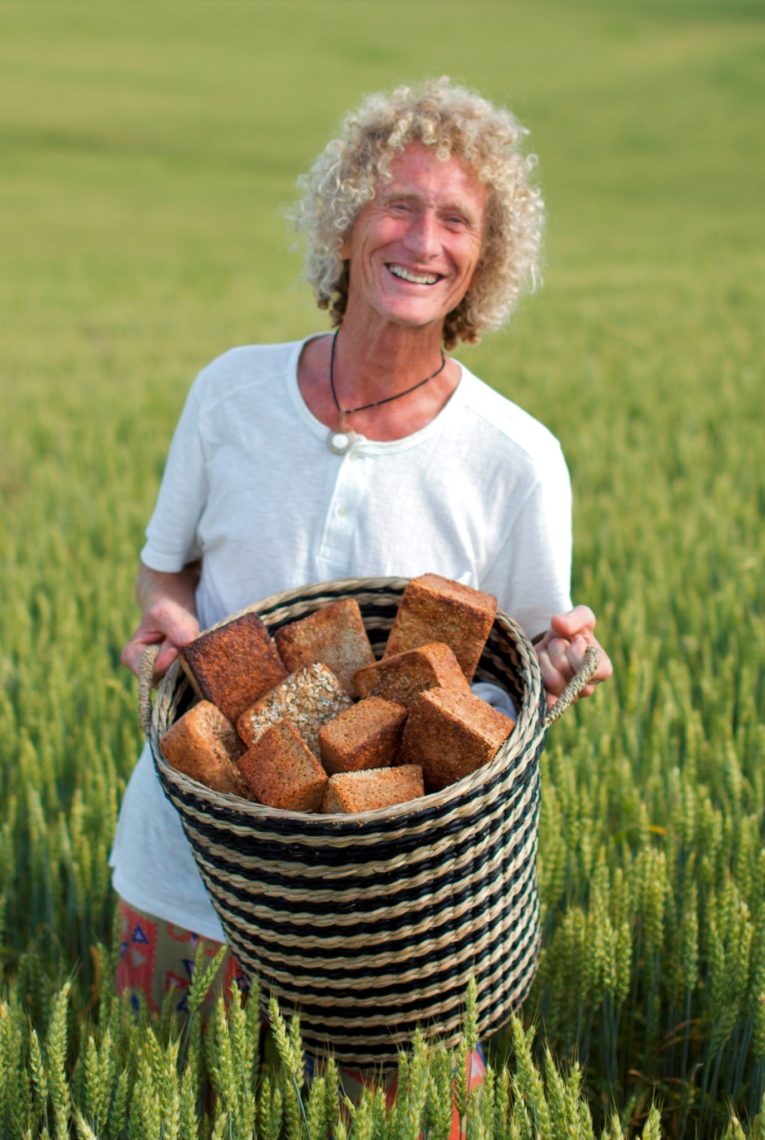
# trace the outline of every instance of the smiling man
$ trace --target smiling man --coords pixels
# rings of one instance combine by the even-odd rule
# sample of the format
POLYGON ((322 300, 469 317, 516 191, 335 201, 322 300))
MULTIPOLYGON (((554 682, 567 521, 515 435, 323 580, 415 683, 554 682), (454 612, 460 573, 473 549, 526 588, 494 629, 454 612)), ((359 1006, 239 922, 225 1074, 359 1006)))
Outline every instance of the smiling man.
MULTIPOLYGON (((550 700, 582 665, 586 648, 595 642, 593 614, 570 600, 571 500, 568 472, 558 443, 543 425, 487 385, 448 352, 505 322, 523 290, 535 282, 542 228, 542 200, 522 149, 525 133, 510 113, 443 79, 369 98, 345 122, 304 179, 299 220, 308 240, 308 275, 320 307, 329 310, 334 332, 320 331, 292 344, 249 345, 228 351, 199 373, 181 416, 141 556, 137 593, 143 616, 122 657, 135 672, 146 645, 160 644, 159 674, 198 632, 258 599, 311 582, 340 578, 440 574, 493 594, 531 637, 542 633, 538 651, 550 700)), ((160 1000, 163 980, 179 973, 174 961, 190 955, 183 933, 221 942, 225 939, 174 810, 162 795, 147 747, 127 788, 112 858, 125 923, 152 933, 150 979, 121 963, 120 987, 143 989, 151 1003, 160 1000)), ((587 695, 612 669, 604 653, 587 695)))

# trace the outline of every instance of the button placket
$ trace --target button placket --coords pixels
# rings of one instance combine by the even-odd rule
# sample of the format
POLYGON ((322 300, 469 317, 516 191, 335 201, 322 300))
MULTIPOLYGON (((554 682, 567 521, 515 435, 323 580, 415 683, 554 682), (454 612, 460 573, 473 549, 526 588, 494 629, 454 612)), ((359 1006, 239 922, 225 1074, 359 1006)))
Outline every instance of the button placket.
POLYGON ((323 553, 326 558, 342 560, 347 553, 356 524, 359 510, 365 497, 366 483, 363 458, 356 443, 340 462, 336 478, 334 491, 328 512, 323 541, 323 553))

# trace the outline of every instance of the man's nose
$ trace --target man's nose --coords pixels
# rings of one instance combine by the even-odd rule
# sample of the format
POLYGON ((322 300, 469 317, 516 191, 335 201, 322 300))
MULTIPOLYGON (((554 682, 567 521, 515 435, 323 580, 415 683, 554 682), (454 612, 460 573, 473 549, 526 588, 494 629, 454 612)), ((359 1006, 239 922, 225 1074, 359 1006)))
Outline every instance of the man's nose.
POLYGON ((438 222, 435 213, 429 210, 423 210, 417 214, 407 232, 407 245, 414 256, 421 261, 428 260, 437 255, 440 250, 440 241, 438 231, 438 222))

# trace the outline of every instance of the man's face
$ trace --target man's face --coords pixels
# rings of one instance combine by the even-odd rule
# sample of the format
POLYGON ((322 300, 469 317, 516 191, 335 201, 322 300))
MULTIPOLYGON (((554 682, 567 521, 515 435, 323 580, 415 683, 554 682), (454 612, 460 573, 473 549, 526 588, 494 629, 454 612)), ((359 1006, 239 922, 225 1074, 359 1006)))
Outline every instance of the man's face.
POLYGON ((433 148, 414 142, 390 164, 391 179, 381 183, 374 199, 362 208, 340 252, 350 263, 350 282, 347 317, 362 315, 373 322, 380 320, 411 327, 442 325, 447 314, 458 306, 470 286, 481 255, 488 190, 469 167, 453 155, 446 163, 437 157, 433 148))

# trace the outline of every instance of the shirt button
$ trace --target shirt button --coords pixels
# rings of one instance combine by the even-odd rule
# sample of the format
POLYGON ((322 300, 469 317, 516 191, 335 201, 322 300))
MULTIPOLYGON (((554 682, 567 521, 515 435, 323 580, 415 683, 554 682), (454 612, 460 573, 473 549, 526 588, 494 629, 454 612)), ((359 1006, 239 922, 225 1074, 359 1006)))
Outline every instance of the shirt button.
POLYGON ((341 518, 345 518, 348 513, 347 506, 342 505, 337 508, 337 515, 341 518))

